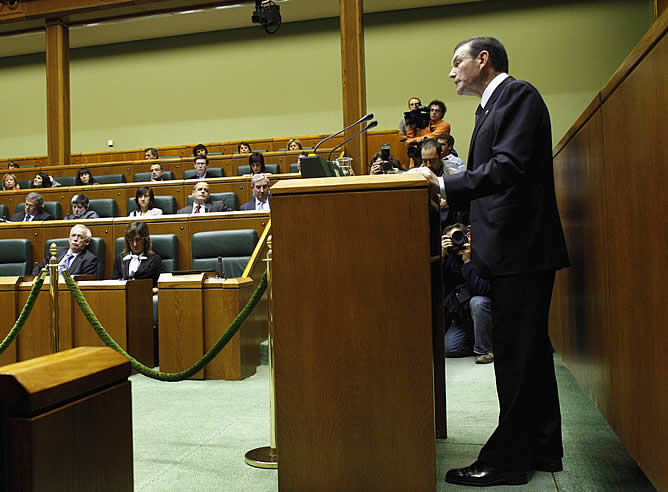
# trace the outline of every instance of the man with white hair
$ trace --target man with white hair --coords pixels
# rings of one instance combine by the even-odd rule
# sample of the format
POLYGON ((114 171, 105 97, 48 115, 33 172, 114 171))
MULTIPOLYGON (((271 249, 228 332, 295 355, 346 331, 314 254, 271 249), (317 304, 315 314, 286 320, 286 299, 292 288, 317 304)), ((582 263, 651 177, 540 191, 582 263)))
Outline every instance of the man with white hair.
MULTIPOLYGON (((62 270, 67 269, 71 275, 95 275, 98 263, 98 258, 90 251, 87 248, 91 241, 91 231, 85 226, 81 224, 76 224, 71 228, 68 240, 69 242, 69 247, 59 247, 56 256, 59 266, 59 273, 62 274, 62 270)), ((34 275, 38 274, 39 270, 48 264, 49 257, 45 262, 33 271, 34 275)), ((50 244, 48 240, 46 244, 50 244)))
POLYGON ((240 208, 241 211, 264 210, 270 210, 269 182, 265 174, 255 174, 252 178, 252 187, 254 198, 251 200, 243 204, 240 208))

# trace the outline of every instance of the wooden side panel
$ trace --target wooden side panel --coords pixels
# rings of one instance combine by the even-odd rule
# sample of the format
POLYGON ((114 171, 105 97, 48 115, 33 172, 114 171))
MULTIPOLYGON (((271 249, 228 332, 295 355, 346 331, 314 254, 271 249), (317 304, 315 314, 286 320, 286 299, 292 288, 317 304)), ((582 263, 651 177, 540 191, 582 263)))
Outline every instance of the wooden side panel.
MULTIPOLYGON (((18 307, 18 291, 17 287, 21 277, 0 277, 0 312, 4 314, 3 324, 0 324, 0 340, 4 340, 12 328, 20 313, 22 306, 18 307)), ((8 346, 0 356, 0 366, 16 362, 16 341, 8 346)))

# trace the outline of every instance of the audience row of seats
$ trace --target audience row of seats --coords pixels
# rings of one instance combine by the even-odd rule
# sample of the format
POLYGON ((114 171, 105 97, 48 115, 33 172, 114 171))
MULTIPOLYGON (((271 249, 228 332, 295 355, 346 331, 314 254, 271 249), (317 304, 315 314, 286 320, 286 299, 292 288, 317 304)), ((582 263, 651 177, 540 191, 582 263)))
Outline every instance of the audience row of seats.
MULTIPOLYGON (((89 209, 97 212, 100 218, 112 218, 118 216, 118 205, 114 199, 91 199, 89 202, 89 209)), ((177 205, 175 197, 170 195, 162 195, 160 196, 155 196, 155 207, 161 209, 164 214, 177 214, 177 205)), ((232 192, 223 192, 219 193, 212 193, 210 196, 212 201, 222 201, 233 210, 239 210, 239 203, 237 195, 232 192)), ((44 208, 54 219, 59 220, 63 218, 61 202, 49 201, 44 203, 44 208)), ((0 203, 0 217, 4 218, 5 220, 9 218, 9 211, 6 205, 0 203)), ((134 198, 129 198, 127 205, 127 210, 128 214, 136 209, 136 202, 134 198)), ((17 204, 15 212, 20 213, 24 211, 25 205, 24 203, 17 204)), ((187 206, 193 205, 194 198, 190 195, 187 200, 187 206)))
MULTIPOLYGON (((192 253, 191 270, 215 271, 218 257, 222 257, 223 272, 227 278, 241 277, 258 241, 258 233, 252 229, 208 231, 193 234, 191 239, 192 253)), ((25 239, 0 239, 0 276, 19 276, 30 275, 34 267, 34 258, 31 241, 25 239)), ((172 272, 179 269, 177 236, 173 234, 151 235, 152 249, 162 258, 162 272, 172 272)), ((102 279, 104 275, 105 244, 103 238, 93 237, 88 248, 98 259, 97 278, 102 279)), ((55 242, 58 247, 69 247, 68 238, 48 239, 45 245, 43 258, 48 258, 50 245, 55 242)), ((120 255, 124 247, 124 238, 120 237, 115 240, 115 254, 120 255)))

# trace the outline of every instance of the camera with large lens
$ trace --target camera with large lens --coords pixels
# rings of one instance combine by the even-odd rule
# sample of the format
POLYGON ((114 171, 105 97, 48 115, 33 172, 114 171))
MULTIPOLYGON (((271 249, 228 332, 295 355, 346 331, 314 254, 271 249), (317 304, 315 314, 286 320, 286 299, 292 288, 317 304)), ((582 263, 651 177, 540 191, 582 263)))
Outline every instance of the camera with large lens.
POLYGON ((468 244, 468 240, 467 236, 462 230, 456 230, 452 232, 451 237, 450 237, 452 245, 449 249, 450 252, 455 253, 459 253, 465 249, 466 244, 468 244))
POLYGON ((421 105, 410 111, 404 113, 404 119, 407 125, 407 126, 414 127, 418 129, 422 129, 427 127, 430 122, 430 114, 429 109, 425 106, 421 105))

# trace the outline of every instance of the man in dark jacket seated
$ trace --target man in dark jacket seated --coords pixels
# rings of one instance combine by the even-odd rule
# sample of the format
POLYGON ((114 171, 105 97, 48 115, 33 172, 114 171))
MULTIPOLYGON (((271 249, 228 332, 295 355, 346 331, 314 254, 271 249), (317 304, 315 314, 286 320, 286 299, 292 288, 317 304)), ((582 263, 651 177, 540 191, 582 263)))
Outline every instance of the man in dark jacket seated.
MULTIPOLYGON (((91 252, 87 248, 91 241, 91 231, 85 226, 81 224, 77 224, 71 228, 69 238, 69 248, 63 247, 58 248, 56 257, 59 265, 59 275, 66 268, 71 275, 95 275, 98 263, 98 258, 91 252)), ((34 269, 33 275, 37 275, 40 269, 44 267, 48 264, 48 257, 45 262, 34 269)))
POLYGON ((208 183, 204 181, 200 181, 194 185, 192 194, 193 198, 193 205, 188 206, 178 210, 177 214, 200 214, 218 212, 232 211, 233 210, 222 201, 211 201, 209 187, 208 183))
POLYGON ((240 208, 241 211, 262 210, 270 210, 269 182, 266 176, 262 174, 255 174, 252 178, 252 190, 254 195, 253 199, 243 204, 240 208))
POLYGON ((446 330, 446 355, 450 357, 460 357, 477 354, 476 363, 485 364, 493 362, 493 354, 491 332, 492 328, 491 281, 478 275, 471 261, 471 251, 470 238, 465 235, 465 227, 461 224, 455 224, 445 229, 442 242, 444 261, 443 266, 445 301, 444 299, 446 330))
POLYGON ((25 203, 25 207, 24 212, 13 214, 10 218, 10 222, 25 222, 36 221, 53 220, 53 217, 47 212, 43 208, 44 201, 42 196, 36 192, 31 192, 26 196, 25 203))

